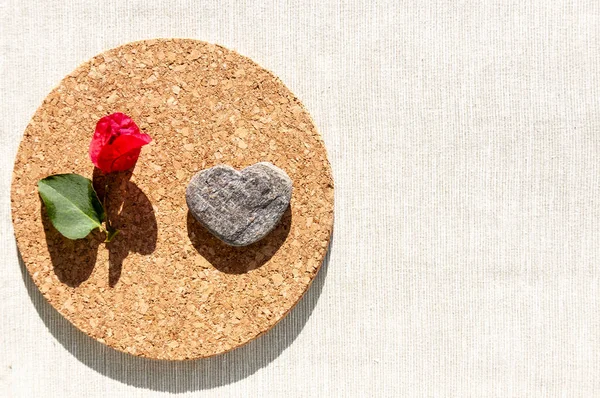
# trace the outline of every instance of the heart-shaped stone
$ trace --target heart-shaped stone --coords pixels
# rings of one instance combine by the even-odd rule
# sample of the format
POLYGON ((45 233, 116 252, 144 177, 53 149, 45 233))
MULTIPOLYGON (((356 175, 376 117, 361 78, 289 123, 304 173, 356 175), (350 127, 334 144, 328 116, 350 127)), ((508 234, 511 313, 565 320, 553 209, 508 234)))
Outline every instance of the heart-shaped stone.
POLYGON ((249 245, 261 239, 274 229, 289 205, 292 192, 292 181, 286 173, 269 162, 259 162, 240 171, 226 165, 220 165, 198 172, 191 180, 186 190, 186 201, 192 215, 198 221, 214 235, 229 245, 238 246, 244 246, 249 245))

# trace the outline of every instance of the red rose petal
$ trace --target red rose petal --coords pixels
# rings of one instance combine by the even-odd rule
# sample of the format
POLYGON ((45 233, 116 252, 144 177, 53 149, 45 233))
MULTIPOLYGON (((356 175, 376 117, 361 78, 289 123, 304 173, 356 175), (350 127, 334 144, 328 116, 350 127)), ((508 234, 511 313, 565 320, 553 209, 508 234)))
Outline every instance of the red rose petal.
POLYGON ((91 159, 95 166, 105 173, 127 170, 135 165, 141 151, 141 147, 151 142, 151 136, 140 132, 138 127, 129 116, 122 113, 115 113, 104 117, 98 121, 94 135, 90 144, 89 153, 91 159))
POLYGON ((142 146, 148 144, 151 138, 147 135, 144 136, 122 135, 115 138, 113 142, 109 145, 105 145, 101 150, 98 157, 98 163, 97 167, 104 171, 111 170, 107 172, 126 170, 134 166, 139 156, 142 146))

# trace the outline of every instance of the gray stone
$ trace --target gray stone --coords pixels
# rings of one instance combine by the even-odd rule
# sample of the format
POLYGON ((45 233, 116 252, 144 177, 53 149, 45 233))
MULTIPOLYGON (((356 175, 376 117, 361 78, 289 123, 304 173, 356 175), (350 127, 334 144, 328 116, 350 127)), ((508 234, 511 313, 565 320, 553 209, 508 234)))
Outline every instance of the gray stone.
POLYGON ((289 205, 292 192, 292 181, 286 173, 269 162, 259 162, 240 171, 226 165, 220 165, 198 172, 191 180, 186 190, 186 202, 194 218, 217 237, 229 245, 238 246, 244 246, 249 245, 265 237, 277 224, 289 205))

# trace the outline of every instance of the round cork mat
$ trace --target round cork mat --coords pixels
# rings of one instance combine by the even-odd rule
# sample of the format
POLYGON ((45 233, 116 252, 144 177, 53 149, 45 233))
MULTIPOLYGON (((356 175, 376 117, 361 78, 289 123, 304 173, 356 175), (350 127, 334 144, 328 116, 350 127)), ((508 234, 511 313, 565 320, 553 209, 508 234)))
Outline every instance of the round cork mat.
POLYGON ((239 347, 272 328, 299 301, 318 271, 328 247, 333 224, 333 182, 324 144, 305 108, 277 77, 247 58, 222 47, 195 40, 177 39, 134 42, 102 53, 77 68, 48 95, 26 129, 15 163, 11 193, 13 224, 20 253, 35 283, 50 303, 80 330, 115 349, 149 358, 177 360, 207 357, 239 347), (185 187, 195 172, 223 163, 240 169, 260 161, 269 161, 287 172, 294 184, 291 205, 274 231, 262 240, 248 247, 228 247, 212 236, 189 214, 185 201, 185 187), (98 230, 82 240, 67 240, 52 227, 37 192, 36 181, 54 173, 77 173, 93 179, 95 187, 104 187, 104 176, 93 168, 88 156, 88 148, 97 120, 115 111, 129 114, 154 141, 143 149, 134 171, 109 175, 108 214, 121 233, 109 244, 102 243, 104 237, 98 230))

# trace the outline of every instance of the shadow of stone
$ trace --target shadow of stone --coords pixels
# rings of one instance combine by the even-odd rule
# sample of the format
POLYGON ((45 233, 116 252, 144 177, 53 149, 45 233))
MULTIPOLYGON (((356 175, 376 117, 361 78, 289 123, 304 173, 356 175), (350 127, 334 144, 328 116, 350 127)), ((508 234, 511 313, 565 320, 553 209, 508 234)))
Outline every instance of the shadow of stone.
POLYGON ((273 231, 259 241, 247 246, 241 247, 235 247, 226 244, 213 235, 194 218, 189 210, 187 214, 187 224, 188 236, 191 242, 200 255, 213 265, 214 267, 222 272, 233 274, 241 274, 260 267, 268 261, 277 251, 285 241, 290 231, 292 219, 292 214, 289 205, 281 219, 273 231))

